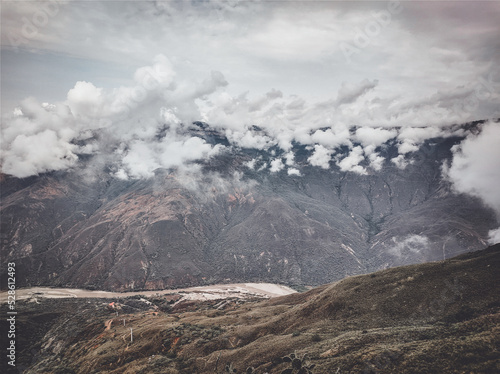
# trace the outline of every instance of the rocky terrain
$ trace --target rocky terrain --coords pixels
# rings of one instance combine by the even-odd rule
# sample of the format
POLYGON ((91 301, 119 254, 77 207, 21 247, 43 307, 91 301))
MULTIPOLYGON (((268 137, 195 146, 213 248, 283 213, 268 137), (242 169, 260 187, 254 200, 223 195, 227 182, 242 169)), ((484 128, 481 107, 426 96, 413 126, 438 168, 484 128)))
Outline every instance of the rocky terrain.
MULTIPOLYGON (((493 373, 500 371, 500 288, 500 244, 484 250, 437 262, 393 268, 366 275, 355 276, 302 293, 297 293, 264 301, 232 299, 177 303, 166 296, 144 298, 135 296, 120 300, 112 299, 43 299, 40 303, 24 301, 18 302, 17 339, 18 367, 14 370, 2 367, 2 373, 17 373, 20 367, 26 374, 149 373, 226 373, 233 369, 240 373, 297 373, 300 366, 314 374, 343 373, 493 373)), ((3 304, 0 311, 5 315, 7 304, 3 304)), ((2 331, 8 321, 1 320, 2 331)))
MULTIPOLYGON (((192 166, 198 167, 196 176, 159 168, 154 178, 138 180, 121 180, 112 176, 105 167, 97 168, 98 159, 93 156, 71 171, 47 173, 39 176, 21 179, 1 175, 1 259, 16 263, 17 287, 56 286, 120 291, 169 288, 221 283, 250 282, 268 282, 292 285, 320 285, 354 275, 398 265, 445 259, 461 253, 486 247, 489 230, 498 227, 494 213, 474 197, 455 194, 442 175, 442 165, 450 160, 452 147, 461 141, 461 137, 431 138, 417 151, 412 153, 407 168, 401 169, 388 160, 397 154, 397 143, 390 142, 376 150, 387 159, 383 169, 363 175, 342 171, 332 162, 328 170, 307 163, 312 148, 298 144, 294 145, 295 163, 301 175, 288 175, 285 171, 273 172, 267 167, 269 160, 282 152, 278 147, 262 150, 230 147, 216 157, 192 166)), ((190 131, 211 144, 229 144, 223 135, 198 122, 190 131)), ((2 264, 1 273, 4 278, 6 266, 2 264)), ((468 124, 470 130, 481 124, 468 124)))

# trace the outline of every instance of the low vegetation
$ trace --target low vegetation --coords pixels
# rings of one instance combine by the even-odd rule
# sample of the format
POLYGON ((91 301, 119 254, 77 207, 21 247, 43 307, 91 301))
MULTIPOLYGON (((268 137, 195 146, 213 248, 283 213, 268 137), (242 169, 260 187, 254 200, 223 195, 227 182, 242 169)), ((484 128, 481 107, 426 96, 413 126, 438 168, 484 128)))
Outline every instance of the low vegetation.
POLYGON ((456 373, 492 373, 500 371, 500 358, 497 348, 500 344, 500 245, 487 250, 458 257, 447 261, 389 269, 375 274, 352 277, 334 284, 322 286, 309 291, 264 301, 228 302, 220 309, 220 303, 205 301, 180 310, 171 305, 167 309, 160 297, 149 304, 137 298, 119 301, 135 311, 113 312, 103 300, 89 299, 41 300, 41 304, 30 302, 19 303, 19 329, 18 352, 20 363, 26 367, 26 374, 71 373, 85 374, 100 373, 126 374, 147 373, 169 374, 220 373, 288 374, 383 373, 423 373, 427 372, 456 373))

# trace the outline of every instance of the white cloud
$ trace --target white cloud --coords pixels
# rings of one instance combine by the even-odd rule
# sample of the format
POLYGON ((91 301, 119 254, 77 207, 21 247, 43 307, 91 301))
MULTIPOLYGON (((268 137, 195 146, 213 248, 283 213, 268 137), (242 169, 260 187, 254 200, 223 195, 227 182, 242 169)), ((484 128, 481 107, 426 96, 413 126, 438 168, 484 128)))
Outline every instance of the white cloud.
POLYGON ((129 176, 133 178, 150 178, 154 176, 153 171, 161 167, 155 151, 150 146, 150 145, 142 141, 137 141, 130 144, 130 150, 126 152, 122 160, 122 164, 124 168, 119 170, 123 180, 123 176, 122 169, 129 176))
POLYGON ((121 163, 125 172, 132 178, 149 178, 154 176, 154 170, 161 168, 165 168, 169 169, 182 167, 193 161, 210 158, 219 153, 222 147, 220 145, 213 147, 200 138, 196 137, 182 138, 168 137, 159 142, 134 141, 129 144, 129 149, 125 152, 121 163))
POLYGON ((226 130, 225 134, 229 141, 244 148, 266 149, 275 143, 271 138, 265 135, 256 133, 250 130, 247 130, 244 132, 230 130, 226 130))
MULTIPOLYGON (((404 156, 418 149, 427 138, 444 135, 442 126, 479 118, 500 117, 500 75, 498 42, 500 5, 490 2, 479 8, 464 2, 451 9, 446 3, 402 4, 403 12, 392 14, 390 27, 385 27, 348 63, 339 48, 340 43, 352 43, 356 33, 374 20, 373 13, 387 8, 383 3, 295 2, 126 2, 126 6, 115 2, 64 2, 59 2, 57 15, 30 37, 23 36, 23 17, 29 20, 41 9, 38 2, 7 2, 2 5, 2 104, 12 112, 19 100, 32 94, 53 104, 43 106, 33 99, 27 100, 12 118, 4 119, 2 128, 3 148, 1 155, 3 168, 16 176, 52 170, 71 167, 80 153, 107 152, 122 143, 130 147, 115 159, 115 170, 134 170, 134 175, 149 174, 152 167, 169 165, 174 158, 155 137, 165 124, 170 126, 171 146, 188 141, 185 127, 195 120, 203 120, 225 133, 232 145, 266 150, 275 145, 290 153, 293 142, 318 146, 308 162, 326 168, 336 148, 360 143, 371 169, 378 170, 385 164, 376 147, 397 136, 400 155, 391 161, 403 169, 407 162, 404 156), (19 144, 44 136, 46 129, 55 132, 57 150, 43 163, 35 163, 29 152, 14 154, 9 147, 20 134, 19 144), (80 148, 70 146, 81 132, 104 128, 107 140, 80 148), (136 167, 142 160, 134 160, 134 144, 150 144, 151 164, 141 172, 136 167), (11 44, 13 34, 25 38, 18 47, 11 44), (125 156, 130 165, 124 168, 119 158, 125 156), (142 66, 135 73, 130 75, 130 66, 142 66)), ((364 168, 359 165, 361 153, 357 150, 341 161, 344 169, 364 173, 364 168)), ((286 166, 293 166, 292 161, 285 157, 286 166)), ((193 160, 183 157, 184 165, 193 160)))
POLYGON ((454 148, 453 159, 449 168, 445 167, 445 171, 450 181, 452 181, 454 188, 459 192, 471 194, 480 197, 483 201, 494 209, 500 218, 500 149, 499 145, 500 137, 500 124, 490 121, 482 126, 481 132, 477 135, 470 134, 459 146, 454 148))
POLYGON ((370 162, 370 167, 376 171, 380 171, 382 168, 385 161, 385 158, 376 153, 370 153, 368 157, 370 162))
POLYGON ((278 172, 284 169, 285 167, 284 163, 283 163, 281 158, 276 158, 270 162, 270 172, 273 173, 278 172))
POLYGON ((426 251, 430 243, 429 239, 425 236, 419 235, 408 235, 407 237, 401 238, 393 237, 392 240, 394 243, 394 245, 388 249, 388 254, 389 253, 400 258, 404 256, 412 255, 417 254, 421 254, 426 251))
POLYGON ((252 170, 254 170, 256 165, 257 160, 255 158, 251 160, 244 163, 245 166, 252 170))
POLYGON ((338 95, 336 100, 339 105, 352 103, 365 94, 376 87, 378 84, 378 80, 370 81, 366 79, 357 84, 350 84, 346 82, 343 82, 339 90, 338 95))
POLYGON ((289 152, 288 152, 284 155, 285 161, 286 159, 285 164, 288 166, 294 166, 295 164, 295 156, 293 152, 291 151, 289 152))
POLYGON ((406 160, 404 155, 401 154, 396 157, 392 158, 390 161, 396 165, 399 169, 405 169, 408 164, 408 161, 406 160))
MULTIPOLYGON (((12 1, 2 3, 2 68, 7 72, 28 72, 26 61, 31 60, 38 76, 4 73, 24 82, 12 90, 2 90, 10 95, 28 96, 35 92, 20 92, 23 86, 33 88, 42 85, 47 92, 68 82, 91 81, 102 87, 115 87, 126 84, 128 76, 107 76, 98 70, 104 66, 109 71, 127 71, 132 65, 143 66, 159 53, 170 56, 177 74, 199 83, 205 80, 207 71, 218 71, 224 73, 224 79, 213 79, 221 84, 232 82, 228 88, 233 96, 248 90, 254 97, 249 108, 259 110, 259 97, 274 87, 278 91, 302 95, 295 101, 329 101, 343 104, 339 116, 349 113, 362 123, 383 126, 394 122, 430 125, 430 121, 456 121, 470 115, 475 118, 493 117, 498 112, 498 75, 493 74, 493 81, 483 86, 479 77, 488 78, 490 72, 498 73, 498 42, 500 6, 492 1, 479 8, 463 1, 451 10, 448 4, 401 4, 402 11, 392 15, 390 25, 369 40, 369 46, 361 50, 349 65, 338 45, 352 42, 357 33, 375 21, 373 13, 386 10, 387 4, 351 2, 249 2, 245 1, 173 2, 126 2, 125 7, 113 1, 91 2, 75 2, 59 1, 57 15, 48 17, 50 21, 31 35, 23 35, 24 18, 30 23, 35 14, 46 11, 39 2, 12 1), (5 53, 15 49, 28 53, 11 60, 4 60, 5 53), (68 59, 73 57, 85 63, 84 69, 73 69, 68 59), (462 105, 471 98, 479 98, 479 104, 462 105), (11 42, 14 35, 23 40, 19 46, 11 42), (53 80, 58 72, 67 79, 53 80), (352 111, 343 107, 355 104, 352 111), (47 57, 40 65, 40 56, 47 57), (458 113, 455 107, 464 106, 458 113), (119 85, 111 83, 120 79, 119 85)), ((209 83, 199 85, 198 93, 211 88, 209 83)), ((135 82, 140 86, 145 82, 138 71, 135 82)), ((54 101, 52 92, 47 100, 54 101)))
POLYGON ((351 145, 350 136, 349 130, 347 126, 338 125, 334 128, 330 128, 325 130, 318 130, 313 133, 311 137, 312 141, 328 148, 335 148, 342 145, 351 145))
POLYGON ((87 116, 90 114, 97 114, 97 112, 102 110, 101 106, 102 104, 102 88, 95 87, 92 83, 81 81, 75 83, 75 87, 68 91, 67 98, 67 104, 75 116, 87 116))
POLYGON ((299 170, 295 168, 288 168, 287 173, 288 175, 301 176, 301 174, 299 170))
POLYGON ((342 159, 342 160, 336 163, 340 167, 341 171, 348 171, 363 175, 366 174, 366 169, 358 164, 364 160, 364 153, 362 147, 356 146, 350 151, 349 155, 342 159))
POLYGON ((428 139, 436 137, 443 135, 441 129, 433 127, 423 127, 419 128, 411 127, 403 127, 399 133, 398 138, 399 140, 406 141, 416 144, 418 144, 428 139))
POLYGON ((268 167, 268 163, 264 162, 257 170, 258 171, 262 171, 267 169, 268 167))
POLYGON ((409 153, 414 152, 418 150, 420 145, 426 140, 432 138, 445 135, 445 134, 441 129, 433 127, 425 127, 419 128, 409 127, 405 127, 400 130, 398 137, 399 142, 398 149, 400 155, 405 155, 409 153))
POLYGON ((389 140, 397 136, 397 130, 393 129, 375 128, 369 127, 361 127, 356 130, 355 135, 355 139, 365 147, 365 153, 368 146, 372 146, 373 151, 377 147, 385 143, 389 140))
POLYGON ((489 235, 488 240, 489 244, 493 245, 499 243, 500 243, 500 226, 499 228, 492 230, 489 231, 489 235))
POLYGON ((331 158, 332 152, 332 151, 328 149, 321 145, 315 145, 313 154, 308 158, 308 162, 313 166, 318 166, 324 169, 329 169, 329 163, 331 158))
MULTIPOLYGON (((133 178, 152 177, 154 169, 183 167, 193 161, 212 157, 221 150, 221 146, 214 147, 198 137, 191 137, 183 127, 199 117, 199 110, 195 101, 202 96, 212 93, 218 88, 227 84, 220 73, 212 72, 209 78, 197 85, 172 85, 175 74, 167 58, 160 55, 154 58, 153 65, 137 69, 134 75, 135 85, 107 91, 88 82, 80 81, 68 92, 66 101, 54 104, 39 103, 33 98, 25 99, 14 115, 5 118, 5 124, 2 128, 3 145, 1 155, 3 172, 19 177, 24 177, 53 170, 63 170, 74 166, 78 159, 78 154, 105 152, 118 148, 122 149, 121 154, 115 153, 114 160, 117 177, 124 178, 124 173, 133 178), (161 139, 156 136, 165 125, 169 126, 168 132, 161 139), (96 128, 101 132, 98 140, 89 139, 96 128), (74 140, 87 141, 83 146, 75 146, 74 140)), ((243 137, 243 142, 253 140, 243 137)), ((263 137, 263 142, 271 140, 263 137)))
POLYGON ((3 152, 3 157, 4 161, 2 167, 4 173, 11 174, 21 178, 42 173, 47 171, 67 169, 75 164, 77 160, 75 153, 77 147, 69 143, 66 139, 60 138, 56 132, 50 129, 46 129, 35 134, 27 136, 23 134, 18 135, 7 148, 3 152))

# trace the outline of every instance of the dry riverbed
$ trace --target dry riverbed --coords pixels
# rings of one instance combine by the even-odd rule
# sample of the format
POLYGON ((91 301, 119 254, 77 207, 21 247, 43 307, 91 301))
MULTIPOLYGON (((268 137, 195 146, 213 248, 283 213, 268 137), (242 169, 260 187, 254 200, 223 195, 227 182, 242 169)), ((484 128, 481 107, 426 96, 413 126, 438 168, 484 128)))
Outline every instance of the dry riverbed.
MULTIPOLYGON (((235 297, 244 299, 253 297, 270 298, 291 294, 297 292, 286 286, 268 283, 240 283, 238 284, 224 284, 178 289, 171 289, 151 291, 122 292, 95 291, 80 289, 39 287, 16 289, 16 300, 21 300, 43 298, 121 298, 137 295, 152 296, 156 296, 168 294, 180 294, 184 300, 211 300, 235 297)), ((6 302, 8 295, 6 291, 0 293, 0 303, 6 302)))

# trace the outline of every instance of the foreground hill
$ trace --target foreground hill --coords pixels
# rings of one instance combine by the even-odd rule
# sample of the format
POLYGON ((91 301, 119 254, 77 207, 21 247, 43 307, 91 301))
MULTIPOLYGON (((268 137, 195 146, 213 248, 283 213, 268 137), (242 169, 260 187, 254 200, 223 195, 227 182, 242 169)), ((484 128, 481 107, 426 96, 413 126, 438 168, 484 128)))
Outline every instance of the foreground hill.
POLYGON ((101 300, 42 300, 40 304, 24 302, 19 303, 18 336, 19 363, 30 367, 25 373, 222 373, 226 365, 232 364, 240 373, 252 365, 257 373, 281 373, 291 365, 285 357, 293 352, 301 361, 295 360, 294 365, 308 366, 312 373, 492 373, 500 371, 500 254, 500 244, 484 250, 459 256, 445 261, 400 267, 349 278, 302 293, 285 296, 266 301, 244 302, 234 300, 169 304, 162 297, 150 298, 151 306, 137 298, 124 299, 115 310, 101 300), (133 328, 133 343, 129 340, 133 328))
MULTIPOLYGON (((366 175, 343 171, 332 161, 329 169, 309 165, 314 150, 297 143, 293 149, 295 167, 301 175, 288 175, 285 170, 272 173, 268 164, 285 156, 278 147, 265 150, 225 147, 226 151, 207 161, 193 166, 199 172, 194 176, 158 168, 154 177, 142 180, 121 180, 112 176, 110 170, 94 170, 97 160, 90 159, 78 169, 22 179, 3 176, 1 180, 1 256, 3 263, 0 272, 5 277, 6 262, 16 262, 17 286, 51 286, 123 291, 168 288, 228 282, 268 282, 292 285, 320 285, 354 275, 405 264, 439 260, 486 247, 489 230, 499 227, 494 213, 474 197, 456 194, 442 175, 442 165, 450 160, 453 146, 459 144, 463 137, 432 138, 410 155, 406 169, 399 169, 391 160, 397 153, 398 145, 395 140, 377 149, 385 158, 384 167, 378 171, 368 168, 366 175)), ((209 144, 228 145, 225 136, 200 124, 190 129, 192 136, 201 137, 209 144)))

